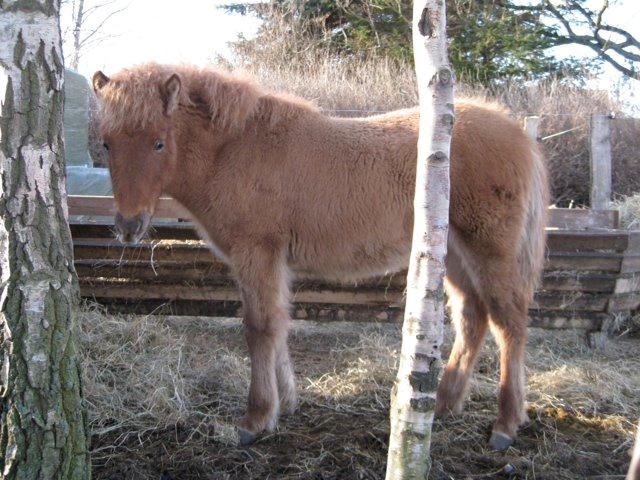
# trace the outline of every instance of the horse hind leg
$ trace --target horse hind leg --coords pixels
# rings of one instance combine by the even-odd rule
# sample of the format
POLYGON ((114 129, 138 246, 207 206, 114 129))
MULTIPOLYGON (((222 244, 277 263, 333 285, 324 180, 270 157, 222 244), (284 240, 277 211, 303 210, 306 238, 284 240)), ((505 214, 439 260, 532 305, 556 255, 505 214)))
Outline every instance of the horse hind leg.
POLYGON ((441 416, 452 413, 457 414, 461 412, 467 395, 470 376, 473 372, 478 354, 484 339, 487 328, 488 321, 486 309, 473 289, 471 283, 460 269, 448 265, 448 276, 445 284, 449 300, 450 313, 456 332, 454 343, 442 378, 438 388, 436 414, 441 416))
POLYGON ((491 315, 491 330, 500 348, 500 380, 498 398, 498 416, 493 428, 490 444, 493 448, 499 451, 507 449, 515 440, 518 428, 528 421, 525 405, 525 383, 524 360, 526 337, 526 317, 515 309, 510 312, 503 315, 505 316, 491 315))
POLYGON ((525 405, 525 382, 524 361, 528 321, 527 312, 528 304, 526 287, 522 286, 517 274, 511 275, 503 273, 517 268, 503 264, 500 273, 500 265, 497 261, 493 268, 487 267, 484 271, 485 275, 482 282, 486 297, 485 302, 489 313, 490 327, 500 351, 500 375, 498 399, 498 415, 493 428, 490 444, 497 451, 506 450, 515 440, 518 428, 528 421, 525 405))

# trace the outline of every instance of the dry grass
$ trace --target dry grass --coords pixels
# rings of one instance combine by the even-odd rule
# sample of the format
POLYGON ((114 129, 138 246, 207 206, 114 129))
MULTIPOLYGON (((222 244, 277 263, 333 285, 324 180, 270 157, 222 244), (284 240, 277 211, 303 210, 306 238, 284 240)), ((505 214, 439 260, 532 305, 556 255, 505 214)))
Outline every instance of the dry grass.
POLYGON ((298 22, 291 23, 275 14, 269 24, 271 28, 262 32, 259 43, 240 41, 233 45, 234 54, 232 62, 219 58, 226 67, 246 70, 262 84, 277 91, 286 91, 314 101, 324 109, 342 116, 359 116, 414 106, 417 99, 413 69, 406 65, 383 58, 339 55, 322 47, 320 42, 311 44, 304 32, 307 26, 298 22))
MULTIPOLYGON (((396 367, 399 332, 397 325, 295 322, 291 342, 302 402, 299 414, 282 420, 280 430, 248 448, 234 447, 233 419, 241 413, 246 392, 249 367, 238 320, 158 317, 108 317, 95 309, 81 312, 86 371, 85 389, 90 406, 93 440, 94 479, 378 479, 384 477, 388 430, 388 397, 396 367)), ((514 449, 499 455, 484 448, 495 412, 497 355, 491 343, 483 352, 464 415, 437 423, 433 446, 433 479, 494 478, 550 479, 615 478, 624 472, 633 435, 633 422, 640 413, 640 361, 637 357, 637 341, 619 338, 610 342, 605 351, 587 350, 580 335, 573 332, 533 332, 528 345, 529 413, 532 423, 522 434, 514 449)))
POLYGON ((640 194, 635 195, 619 196, 613 203, 614 208, 618 209, 620 217, 620 227, 632 230, 640 230, 640 194))

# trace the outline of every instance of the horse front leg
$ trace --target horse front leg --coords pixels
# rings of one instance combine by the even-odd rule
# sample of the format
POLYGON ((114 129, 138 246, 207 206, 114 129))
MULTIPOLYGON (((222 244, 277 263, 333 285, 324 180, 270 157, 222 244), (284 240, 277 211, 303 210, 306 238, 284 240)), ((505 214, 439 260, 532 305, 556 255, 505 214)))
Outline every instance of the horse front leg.
POLYGON ((298 405, 298 399, 295 382, 295 376, 289 354, 286 338, 279 345, 276 352, 276 374, 279 398, 280 402, 280 413, 287 415, 293 414, 296 410, 298 405))
POLYGON ((252 443, 258 435, 265 431, 272 431, 276 428, 279 411, 279 386, 289 398, 295 399, 295 391, 286 343, 289 320, 288 305, 289 292, 286 265, 282 256, 275 252, 260 250, 249 250, 249 254, 234 264, 243 302, 245 334, 251 362, 251 377, 246 414, 240 423, 238 430, 241 444, 252 443))
POLYGON ((251 378, 246 413, 240 423, 238 430, 241 444, 247 444, 253 442, 257 436, 264 431, 270 432, 276 429, 278 413, 278 395, 275 364, 277 333, 261 326, 256 326, 253 319, 251 325, 246 325, 245 333, 251 362, 251 378))

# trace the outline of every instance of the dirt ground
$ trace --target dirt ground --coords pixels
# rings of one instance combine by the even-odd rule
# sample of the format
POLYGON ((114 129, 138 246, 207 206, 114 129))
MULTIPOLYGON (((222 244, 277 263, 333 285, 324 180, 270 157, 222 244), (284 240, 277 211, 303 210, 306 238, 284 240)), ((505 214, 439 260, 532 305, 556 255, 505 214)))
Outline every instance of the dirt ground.
MULTIPOLYGON (((298 414, 281 420, 278 430, 249 447, 237 447, 232 421, 242 413, 248 383, 249 365, 240 323, 233 319, 107 316, 95 308, 81 311, 82 336, 85 349, 85 387, 93 432, 92 449, 94 479, 186 480, 191 479, 384 479, 388 433, 389 392, 394 376, 401 332, 397 326, 373 324, 295 322, 290 342, 302 403, 298 414)), ((493 342, 487 342, 478 366, 464 415, 437 422, 432 446, 432 479, 606 479, 623 478, 629 461, 635 421, 640 417, 640 364, 638 338, 611 338, 603 351, 590 350, 578 332, 548 332, 532 329, 527 351, 528 400, 531 425, 522 431, 516 445, 505 453, 494 453, 485 446, 496 411, 497 356, 493 342)), ((446 354, 452 338, 448 334, 446 354)))

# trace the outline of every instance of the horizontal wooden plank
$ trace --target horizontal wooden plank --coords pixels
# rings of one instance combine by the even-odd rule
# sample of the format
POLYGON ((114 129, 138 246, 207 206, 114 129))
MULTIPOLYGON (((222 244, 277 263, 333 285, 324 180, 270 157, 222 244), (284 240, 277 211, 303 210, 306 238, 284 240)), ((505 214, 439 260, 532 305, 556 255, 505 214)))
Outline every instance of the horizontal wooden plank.
POLYGON ((549 227, 563 229, 614 229, 619 227, 619 212, 615 210, 570 209, 562 208, 550 208, 548 222, 549 227))
POLYGON ((610 294, 605 294, 574 292, 536 292, 531 308, 541 310, 583 311, 596 312, 605 312, 610 298, 610 294))
MULTIPOLYGON (((108 298, 92 298, 91 301, 96 301, 104 306, 112 313, 191 315, 215 317, 242 317, 242 307, 240 301, 207 301, 175 300, 171 301, 148 299, 127 300, 108 298)), ((381 308, 377 306, 370 307, 359 305, 323 305, 296 303, 292 309, 292 318, 326 321, 391 322, 399 324, 402 320, 403 310, 398 308, 381 308)), ((562 312, 550 312, 530 310, 530 326, 548 329, 583 329, 589 331, 598 331, 609 315, 600 313, 584 312, 573 312, 569 314, 562 312)))
POLYGON ((212 263, 192 263, 186 264, 182 262, 156 262, 152 265, 149 261, 88 260, 87 260, 75 260, 75 267, 79 277, 85 279, 104 278, 129 279, 147 282, 168 283, 223 284, 232 282, 228 269, 224 264, 218 262, 212 263))
MULTIPOLYGON (((141 299, 227 301, 239 301, 238 290, 232 286, 201 286, 197 288, 187 285, 164 285, 158 284, 150 285, 142 283, 103 281, 80 279, 81 294, 85 297, 141 299)), ((385 305, 391 307, 398 307, 404 302, 402 292, 374 290, 356 290, 352 291, 341 289, 307 290, 296 289, 293 293, 293 301, 305 303, 324 303, 368 305, 385 305)))
POLYGON ((531 323, 529 324, 533 327, 548 329, 581 329, 593 332, 600 330, 605 321, 610 316, 604 313, 580 312, 551 312, 532 309, 529 313, 531 323))
POLYGON ((617 277, 614 289, 614 294, 620 294, 636 292, 640 292, 640 274, 636 273, 630 273, 632 274, 620 275, 617 277))
POLYGON ((198 264, 208 264, 217 262, 207 246, 199 242, 170 242, 164 241, 157 243, 144 242, 133 246, 124 245, 115 240, 101 239, 79 239, 74 241, 74 254, 76 259, 83 260, 100 260, 137 261, 156 262, 168 261, 173 262, 180 262, 198 264))
MULTIPOLYGON (((69 215, 88 216, 113 216, 116 212, 114 198, 109 196, 89 196, 69 195, 68 199, 69 215)), ((156 218, 178 218, 189 219, 191 216, 186 209, 173 199, 169 198, 160 198, 156 205, 154 216, 156 218)))
MULTIPOLYGON (((161 223, 157 222, 153 223, 147 234, 147 238, 154 240, 161 240, 165 239, 176 240, 201 240, 194 226, 191 222, 180 222, 168 221, 161 223)), ((112 239, 115 237, 115 226, 111 223, 100 223, 90 220, 76 218, 70 219, 70 226, 73 239, 95 239, 99 238, 112 239)))
MULTIPOLYGON (((137 299, 212 301, 239 301, 239 296, 236 288, 233 284, 213 285, 164 284, 153 284, 103 279, 91 279, 81 278, 80 282, 82 295, 86 297, 137 299)), ((404 300, 402 291, 350 289, 329 286, 323 289, 307 289, 298 287, 294 290, 293 301, 304 303, 359 305, 377 305, 387 307, 402 307, 404 300)), ((540 310, 555 310, 601 312, 606 312, 610 296, 606 294, 587 294, 573 293, 565 294, 538 292, 531 307, 540 310)))
POLYGON ((548 230, 547 235, 547 249, 554 252, 612 251, 618 252, 622 252, 626 250, 629 244, 629 231, 623 230, 548 230))
MULTIPOLYGON (((585 251, 612 251, 621 252, 628 248, 630 232, 623 230, 600 231, 576 230, 548 230, 547 248, 552 251, 576 252, 585 251)), ((166 222, 154 224, 148 234, 148 238, 154 240, 170 239, 177 240, 200 240, 199 236, 193 225, 188 222, 166 222)), ((72 219, 70 223, 72 236, 76 239, 114 238, 114 228, 112 224, 102 223, 86 220, 72 219)))
MULTIPOLYGON (((551 228, 571 229, 600 228, 610 229, 619 227, 619 214, 617 210, 566 209, 562 208, 550 208, 548 224, 551 228)), ((115 206, 113 197, 103 196, 85 196, 69 195, 68 202, 70 215, 95 216, 112 216, 115 212, 115 206)), ((156 205, 155 218, 182 218, 187 219, 192 216, 177 202, 170 198, 161 198, 156 205)))
POLYGON ((217 285, 234 284, 226 266, 220 263, 185 264, 180 262, 158 262, 153 265, 149 262, 129 262, 85 260, 76 260, 75 267, 79 277, 85 279, 115 279, 140 281, 148 284, 161 283, 175 284, 180 283, 198 286, 204 284, 217 285))
MULTIPOLYGON (((100 278, 112 278, 127 279, 157 283, 188 283, 194 285, 228 284, 233 283, 227 267, 220 262, 208 263, 161 262, 138 261, 101 260, 76 260, 75 264, 78 275, 83 279, 100 278)), ((614 274, 559 272, 546 272, 540 287, 540 291, 550 291, 612 292, 617 285, 618 293, 640 290, 640 276, 625 281, 614 274)), ((395 274, 354 283, 330 283, 318 280, 299 280, 295 285, 304 288, 325 288, 331 285, 335 287, 366 289, 373 288, 403 290, 406 285, 406 271, 395 274)))
MULTIPOLYGON (((211 263, 215 261, 213 256, 205 245, 200 242, 174 242, 164 241, 156 243, 151 242, 128 246, 121 244, 115 240, 99 239, 79 239, 74 241, 74 252, 77 259, 85 260, 92 259, 112 260, 162 261, 201 263, 211 263)), ((622 264, 623 255, 618 253, 596 252, 550 252, 544 269, 558 271, 565 270, 619 272, 622 264)), ((640 255, 624 255, 628 272, 640 270, 640 255)))
POLYGON ((627 251, 624 255, 621 265, 620 269, 620 273, 625 274, 640 272, 640 255, 636 253, 631 253, 627 251))
MULTIPOLYGON (((236 301, 219 302, 215 301, 204 301, 176 300, 172 301, 154 300, 126 300, 102 298, 90 298, 90 302, 96 302, 106 307, 110 313, 182 315, 187 315, 217 317, 242 317, 242 307, 240 302, 236 301)), ((324 305, 295 303, 292 309, 292 318, 297 319, 324 321, 382 322, 387 323, 401 323, 404 310, 396 308, 382 308, 378 306, 348 305, 324 305)))
POLYGON ((591 273, 567 271, 562 272, 554 271, 548 271, 544 273, 539 290, 544 291, 558 291, 565 292, 569 291, 588 292, 595 292, 612 293, 617 284, 618 275, 614 273, 591 273))
POLYGON ((622 264, 623 255, 618 253, 594 252, 549 252, 545 266, 545 269, 551 271, 588 271, 619 272, 622 264))
POLYGON ((625 312, 640 309, 640 292, 636 291, 622 294, 617 294, 612 296, 609 301, 608 306, 608 313, 625 312))
MULTIPOLYGON (((211 263, 155 262, 141 261, 99 260, 75 260, 75 266, 79 277, 88 280, 101 278, 106 279, 123 279, 162 284, 188 284, 196 287, 200 285, 214 285, 235 284, 226 265, 219 262, 211 263)), ((294 283, 294 288, 313 289, 335 288, 392 290, 403 291, 406 283, 406 272, 366 280, 358 282, 330 283, 320 280, 301 279, 294 283)))

